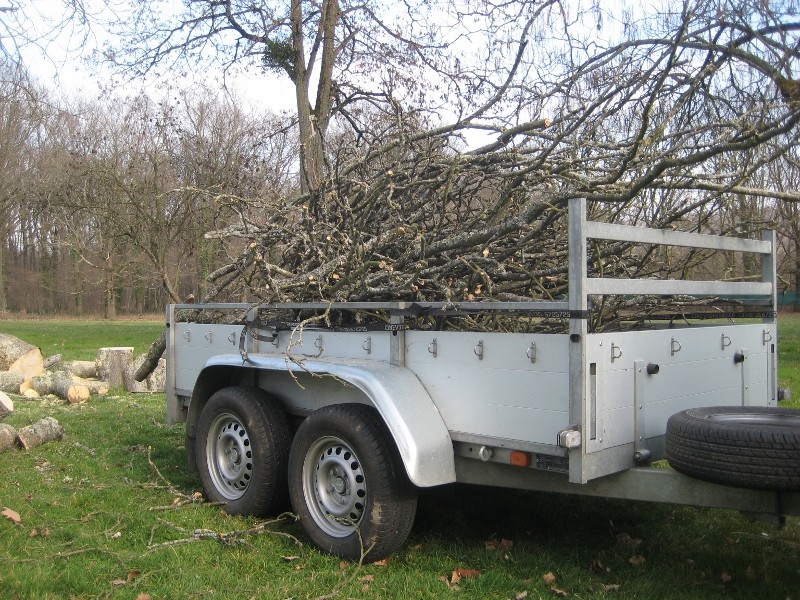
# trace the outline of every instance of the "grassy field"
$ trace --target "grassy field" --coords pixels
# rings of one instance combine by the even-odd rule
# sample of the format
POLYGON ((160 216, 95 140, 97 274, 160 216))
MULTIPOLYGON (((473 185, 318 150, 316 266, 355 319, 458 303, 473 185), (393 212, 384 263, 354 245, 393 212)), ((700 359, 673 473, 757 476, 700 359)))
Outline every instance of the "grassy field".
MULTIPOLYGON (((19 427, 49 414, 65 426, 66 439, 25 452, 14 450, 0 454, 0 508, 15 511, 0 517, 0 600, 12 599, 331 598, 618 598, 622 599, 717 598, 800 599, 800 520, 793 517, 782 531, 747 519, 737 513, 460 486, 423 491, 416 522, 408 543, 385 563, 361 566, 324 555, 310 547, 291 517, 268 522, 225 515, 218 508, 198 502, 199 481, 184 468, 183 425, 166 426, 163 395, 117 394, 74 407, 55 401, 27 401, 15 396, 15 412, 3 421, 19 427)), ((149 322, 3 321, 0 330, 41 345, 45 354, 63 353, 64 359, 92 359, 98 346, 134 345, 139 353, 159 334, 162 324, 149 322)), ((788 316, 780 320, 781 385, 792 386, 800 396, 800 318, 788 316)))

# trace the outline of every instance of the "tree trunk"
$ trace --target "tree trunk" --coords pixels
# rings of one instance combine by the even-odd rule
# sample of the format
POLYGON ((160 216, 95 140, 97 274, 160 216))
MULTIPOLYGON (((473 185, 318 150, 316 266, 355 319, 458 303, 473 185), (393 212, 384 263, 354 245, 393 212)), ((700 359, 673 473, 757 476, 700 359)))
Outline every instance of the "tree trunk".
POLYGON ((57 420, 51 417, 46 417, 29 426, 21 428, 17 432, 17 442, 21 448, 28 450, 48 442, 62 439, 64 434, 64 428, 57 420))
POLYGON ((0 313, 7 311, 6 287, 5 278, 5 249, 6 235, 5 216, 2 220, 4 225, 0 227, 0 313))
POLYGON ((116 298, 114 286, 115 284, 114 269, 113 244, 106 259, 104 278, 104 284, 105 288, 104 293, 104 317, 109 320, 116 319, 116 298))

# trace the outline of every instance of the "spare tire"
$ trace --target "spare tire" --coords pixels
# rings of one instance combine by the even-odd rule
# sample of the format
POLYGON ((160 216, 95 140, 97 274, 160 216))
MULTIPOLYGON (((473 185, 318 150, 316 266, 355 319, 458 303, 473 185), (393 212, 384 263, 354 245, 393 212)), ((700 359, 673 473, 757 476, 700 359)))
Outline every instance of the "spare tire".
POLYGON ((733 407, 709 407, 688 409, 671 416, 668 421, 666 435, 666 455, 669 463, 676 471, 702 480, 743 488, 780 491, 800 491, 800 410, 786 408, 737 406, 733 407))

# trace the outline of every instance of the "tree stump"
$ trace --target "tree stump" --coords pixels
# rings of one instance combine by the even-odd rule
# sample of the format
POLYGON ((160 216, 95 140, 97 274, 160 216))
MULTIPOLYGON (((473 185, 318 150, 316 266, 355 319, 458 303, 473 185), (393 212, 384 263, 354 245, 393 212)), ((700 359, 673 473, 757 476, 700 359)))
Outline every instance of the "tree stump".
POLYGON ((51 441, 62 440, 64 433, 64 428, 57 420, 51 417, 46 417, 31 425, 18 430, 16 439, 19 446, 25 450, 28 450, 51 441))
POLYGON ((29 379, 44 372, 42 352, 38 348, 11 335, 0 333, 0 371, 17 371, 23 374, 23 380, 29 379))
POLYGON ((1 421, 14 410, 13 402, 6 393, 0 391, 0 421, 1 421))
POLYGON ((22 393, 21 386, 25 380, 22 373, 19 371, 0 371, 0 391, 8 393, 22 393))
POLYGON ((109 387, 124 387, 124 375, 126 367, 133 361, 133 347, 108 347, 99 349, 96 361, 98 378, 109 383, 109 387))
POLYGON ((15 440, 17 436, 17 432, 15 428, 7 424, 0 423, 0 452, 4 451, 13 445, 15 440))

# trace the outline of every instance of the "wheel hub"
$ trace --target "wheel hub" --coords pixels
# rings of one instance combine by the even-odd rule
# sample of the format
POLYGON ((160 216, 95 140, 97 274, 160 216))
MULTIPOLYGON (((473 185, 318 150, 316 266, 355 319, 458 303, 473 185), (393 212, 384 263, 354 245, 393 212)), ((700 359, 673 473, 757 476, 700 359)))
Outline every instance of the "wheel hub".
POLYGON ((360 523, 364 514, 367 494, 366 481, 360 462, 351 448, 343 440, 333 437, 327 437, 319 440, 309 448, 304 465, 304 488, 314 520, 319 527, 333 537, 345 537, 353 533, 360 523))
POLYGON ((251 441, 249 435, 242 422, 236 415, 226 413, 218 416, 212 424, 207 441, 207 450, 206 454, 210 473, 217 491, 226 498, 230 500, 235 500, 242 497, 246 491, 252 478, 253 469, 251 441))

